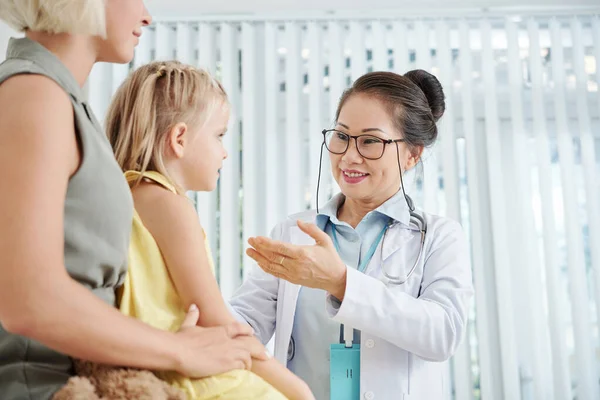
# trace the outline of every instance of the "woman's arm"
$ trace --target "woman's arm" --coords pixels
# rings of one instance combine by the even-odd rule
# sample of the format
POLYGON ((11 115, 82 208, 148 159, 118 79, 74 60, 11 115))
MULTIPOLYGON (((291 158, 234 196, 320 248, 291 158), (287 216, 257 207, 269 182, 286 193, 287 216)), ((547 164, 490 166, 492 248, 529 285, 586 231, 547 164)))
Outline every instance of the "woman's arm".
MULTIPOLYGON (((133 190, 136 209, 144 224, 157 242, 179 295, 185 306, 196 303, 200 310, 199 324, 203 326, 216 326, 233 323, 234 319, 223 299, 214 276, 211 270, 204 242, 204 233, 193 205, 187 198, 177 195, 154 184, 145 183, 133 190)), ((253 363, 252 370, 280 391, 289 399, 312 399, 312 395, 306 384, 274 359, 267 361, 258 361, 253 363)))
POLYGON ((9 79, 0 86, 0 170, 2 174, 0 181, 0 304, 0 322, 7 331, 32 338, 51 348, 70 356, 101 363, 155 369, 170 369, 197 376, 209 375, 241 364, 249 354, 241 346, 241 340, 233 339, 245 329, 235 326, 218 331, 187 329, 177 334, 156 330, 125 316, 99 299, 69 276, 64 265, 64 204, 69 178, 78 168, 80 160, 74 128, 73 108, 67 95, 57 84, 45 77, 34 75, 21 75, 9 79), (228 353, 226 349, 228 345, 237 350, 228 353), (221 351, 228 354, 221 356, 213 353, 221 351))

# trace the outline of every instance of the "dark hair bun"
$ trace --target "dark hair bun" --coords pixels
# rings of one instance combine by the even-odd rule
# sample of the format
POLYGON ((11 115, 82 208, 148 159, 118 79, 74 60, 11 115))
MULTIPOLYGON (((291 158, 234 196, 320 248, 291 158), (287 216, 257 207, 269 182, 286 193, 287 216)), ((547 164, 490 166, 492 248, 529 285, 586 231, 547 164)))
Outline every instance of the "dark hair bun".
POLYGON ((422 90, 426 97, 433 115, 434 119, 436 122, 443 116, 445 109, 445 98, 442 86, 438 79, 433 75, 421 69, 418 69, 407 72, 404 76, 413 82, 422 90))

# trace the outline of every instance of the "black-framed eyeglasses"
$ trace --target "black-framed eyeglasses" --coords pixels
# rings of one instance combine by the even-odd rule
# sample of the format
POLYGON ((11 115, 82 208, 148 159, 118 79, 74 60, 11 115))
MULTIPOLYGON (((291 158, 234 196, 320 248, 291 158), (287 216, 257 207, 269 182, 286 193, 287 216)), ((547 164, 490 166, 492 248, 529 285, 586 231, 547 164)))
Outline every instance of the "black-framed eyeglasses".
POLYGON ((327 130, 323 130, 322 133, 324 137, 324 143, 328 151, 334 154, 343 154, 348 150, 351 137, 354 141, 358 152, 361 156, 367 159, 374 160, 380 159, 383 155, 387 144, 400 142, 404 142, 406 139, 385 139, 369 134, 354 136, 342 132, 335 129, 331 129, 327 130))

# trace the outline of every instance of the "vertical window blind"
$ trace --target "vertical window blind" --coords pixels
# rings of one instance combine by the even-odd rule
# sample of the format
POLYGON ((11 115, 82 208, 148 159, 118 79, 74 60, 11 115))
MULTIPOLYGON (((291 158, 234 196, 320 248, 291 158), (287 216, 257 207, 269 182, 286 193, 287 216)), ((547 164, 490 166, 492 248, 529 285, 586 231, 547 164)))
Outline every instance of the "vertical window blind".
MULTIPOLYGON (((243 253, 248 236, 268 234, 275 224, 290 214, 315 206, 322 129, 332 127, 339 96, 360 75, 376 69, 401 73, 420 67, 438 76, 446 92, 447 110, 439 125, 439 141, 423 155, 422 169, 409 173, 404 182, 419 208, 460 221, 468 232, 476 293, 472 306, 469 336, 450 364, 448 399, 600 399, 598 367, 600 304, 600 12, 576 15, 501 15, 433 17, 327 18, 301 19, 251 18, 158 20, 144 34, 131 65, 97 64, 88 84, 90 101, 96 113, 103 118, 112 95, 131 69, 155 59, 176 59, 208 69, 223 83, 234 106, 225 142, 229 155, 215 193, 191 193, 217 260, 219 283, 226 299, 231 296, 253 264, 243 253)), ((323 204, 338 189, 329 171, 328 157, 325 151, 319 202, 323 204)))

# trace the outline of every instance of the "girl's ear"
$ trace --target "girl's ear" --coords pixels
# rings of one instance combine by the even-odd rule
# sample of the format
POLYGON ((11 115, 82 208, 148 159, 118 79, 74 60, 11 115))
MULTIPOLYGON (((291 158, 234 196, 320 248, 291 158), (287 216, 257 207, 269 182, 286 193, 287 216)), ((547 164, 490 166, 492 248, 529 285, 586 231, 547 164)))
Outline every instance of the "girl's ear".
POLYGON ((176 158, 181 158, 184 156, 185 148, 187 144, 187 136, 188 128, 186 124, 181 122, 173 126, 167 135, 166 139, 167 143, 167 148, 170 149, 176 158))

